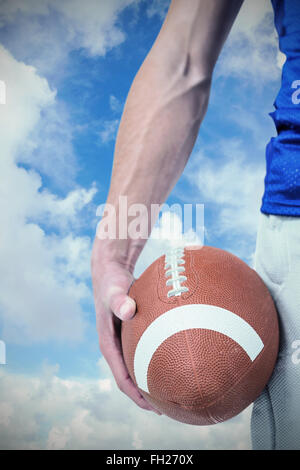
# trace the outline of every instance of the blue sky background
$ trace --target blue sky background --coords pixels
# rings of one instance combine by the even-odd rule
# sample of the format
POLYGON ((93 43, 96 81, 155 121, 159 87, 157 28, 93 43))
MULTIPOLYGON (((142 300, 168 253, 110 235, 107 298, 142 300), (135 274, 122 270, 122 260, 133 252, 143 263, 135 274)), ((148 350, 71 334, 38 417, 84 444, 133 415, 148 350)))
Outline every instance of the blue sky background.
MULTIPOLYGON (((156 38, 170 2, 159 0, 87 0, 83 2, 76 0, 0 0, 0 79, 6 82, 7 102, 0 106, 0 217, 2 230, 0 236, 0 339, 5 341, 7 349, 7 365, 0 365, 0 448, 249 448, 249 409, 229 422, 211 427, 198 428, 174 422, 164 417, 153 416, 140 410, 117 390, 98 349, 89 267, 91 246, 97 221, 96 207, 105 201, 109 186, 115 139, 125 100, 133 79, 156 38), (150 431, 144 434, 145 425, 150 431)), ((187 167, 167 202, 205 204, 206 243, 226 249, 252 264, 265 167, 264 149, 275 130, 269 115, 279 87, 283 58, 278 50, 270 2, 263 0, 246 0, 215 69, 209 107, 187 167)), ((163 251, 166 243, 149 240, 137 265, 136 276, 163 251)))

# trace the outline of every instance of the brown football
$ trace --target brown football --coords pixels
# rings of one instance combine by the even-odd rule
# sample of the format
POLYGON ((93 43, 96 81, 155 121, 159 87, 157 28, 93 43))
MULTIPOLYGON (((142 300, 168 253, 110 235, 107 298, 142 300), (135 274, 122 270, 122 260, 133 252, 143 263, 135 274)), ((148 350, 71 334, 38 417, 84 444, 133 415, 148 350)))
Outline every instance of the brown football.
POLYGON ((175 248, 151 264, 141 276, 132 285, 129 294, 136 301, 137 311, 133 319, 122 323, 122 345, 125 362, 131 377, 147 401, 164 414, 181 422, 198 425, 207 425, 225 421, 241 412, 259 396, 271 376, 278 352, 279 336, 277 313, 271 295, 259 275, 244 262, 229 252, 211 246, 175 248))

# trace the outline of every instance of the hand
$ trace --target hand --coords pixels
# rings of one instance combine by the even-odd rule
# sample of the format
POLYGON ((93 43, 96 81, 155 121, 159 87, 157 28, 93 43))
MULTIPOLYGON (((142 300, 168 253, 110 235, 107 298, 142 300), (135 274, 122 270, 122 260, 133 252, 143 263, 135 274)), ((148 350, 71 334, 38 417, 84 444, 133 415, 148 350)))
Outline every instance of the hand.
POLYGON ((94 243, 91 261, 92 276, 96 314, 96 322, 99 339, 99 343, 100 349, 112 372, 120 390, 127 395, 140 407, 147 410, 151 410, 159 414, 143 397, 130 377, 123 358, 120 335, 121 329, 121 321, 126 321, 134 316, 136 309, 136 303, 127 294, 134 279, 133 274, 133 266, 129 267, 122 261, 111 257, 111 251, 107 245, 100 240, 96 238, 94 243))

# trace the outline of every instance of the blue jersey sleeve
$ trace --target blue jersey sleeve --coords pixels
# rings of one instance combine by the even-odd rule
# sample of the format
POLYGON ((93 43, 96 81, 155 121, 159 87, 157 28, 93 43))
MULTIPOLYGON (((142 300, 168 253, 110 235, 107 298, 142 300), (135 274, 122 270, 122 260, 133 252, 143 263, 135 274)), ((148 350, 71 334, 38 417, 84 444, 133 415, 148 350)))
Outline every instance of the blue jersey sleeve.
POLYGON ((275 24, 279 38, 279 48, 286 56, 286 60, 282 70, 282 76, 281 87, 274 103, 275 110, 270 114, 277 129, 277 136, 271 139, 266 148, 266 166, 265 189, 262 202, 261 211, 270 214, 300 216, 300 0, 272 0, 275 24))

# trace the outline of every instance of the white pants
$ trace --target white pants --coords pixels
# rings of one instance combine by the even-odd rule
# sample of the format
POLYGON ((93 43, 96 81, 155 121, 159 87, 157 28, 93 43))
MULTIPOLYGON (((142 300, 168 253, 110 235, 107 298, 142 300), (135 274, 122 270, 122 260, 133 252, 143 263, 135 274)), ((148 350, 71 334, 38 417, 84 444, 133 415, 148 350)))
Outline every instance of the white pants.
POLYGON ((300 217, 266 215, 261 213, 257 237, 257 243, 255 257, 255 268, 269 289, 276 305, 279 317, 280 331, 280 345, 277 363, 271 378, 266 388, 254 403, 251 422, 251 429, 253 449, 300 449, 300 217))

